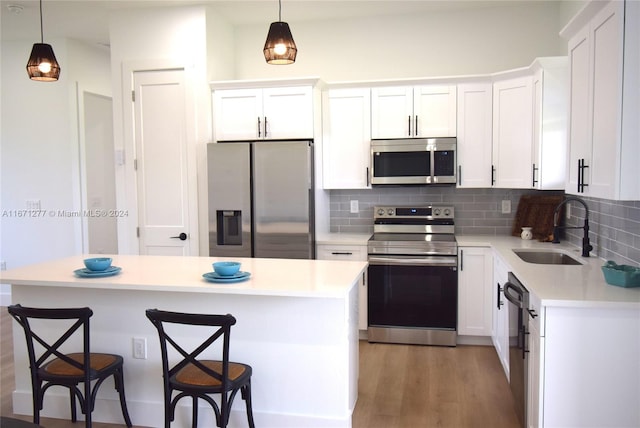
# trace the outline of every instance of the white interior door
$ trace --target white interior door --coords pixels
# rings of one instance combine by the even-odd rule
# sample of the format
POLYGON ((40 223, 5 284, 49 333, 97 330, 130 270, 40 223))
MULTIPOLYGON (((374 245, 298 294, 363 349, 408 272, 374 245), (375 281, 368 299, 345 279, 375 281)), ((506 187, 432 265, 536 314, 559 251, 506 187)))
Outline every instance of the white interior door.
POLYGON ((190 129, 190 123, 194 118, 189 112, 184 70, 159 70, 155 71, 138 71, 134 73, 134 87, 135 157, 138 205, 139 254, 164 255, 197 255, 197 209, 190 209, 190 201, 195 201, 196 195, 195 173, 189 174, 189 166, 193 171, 195 164, 190 162, 193 144, 190 129))

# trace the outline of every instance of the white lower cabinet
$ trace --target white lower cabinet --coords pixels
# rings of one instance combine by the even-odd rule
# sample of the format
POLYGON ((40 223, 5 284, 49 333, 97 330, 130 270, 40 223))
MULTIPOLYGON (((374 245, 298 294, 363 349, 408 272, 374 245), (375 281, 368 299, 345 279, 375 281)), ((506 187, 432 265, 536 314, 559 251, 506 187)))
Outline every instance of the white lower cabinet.
POLYGON ((491 284, 493 265, 493 254, 491 249, 487 247, 459 247, 458 252, 459 263, 458 276, 458 334, 473 336, 491 336, 492 326, 492 314, 491 307, 492 291, 491 284))
POLYGON ((543 334, 544 322, 544 312, 539 299, 535 294, 530 293, 530 299, 529 324, 528 328, 529 334, 528 372, 527 409, 528 409, 526 426, 530 428, 538 428, 542 425, 543 406, 542 408, 543 386, 541 381, 544 373, 544 367, 542 363, 542 357, 544 354, 544 339, 543 334))
POLYGON ((546 306, 541 309, 540 316, 530 321, 528 407, 528 427, 640 427, 640 407, 637 402, 640 395, 640 362, 638 355, 640 348, 640 312, 637 308, 573 306, 546 306))
POLYGON ((504 285, 508 280, 508 267, 498 255, 494 255, 494 263, 492 287, 492 300, 493 324, 491 336, 495 348, 506 375, 509 380, 509 326, 508 303, 503 293, 504 285))
MULTIPOLYGON (((343 260, 366 261, 368 257, 367 250, 367 245, 335 244, 319 244, 317 247, 317 260, 343 260)), ((367 307, 368 293, 368 287, 367 274, 366 270, 360 281, 358 296, 359 300, 358 317, 358 326, 359 330, 367 330, 368 326, 368 311, 367 307)))

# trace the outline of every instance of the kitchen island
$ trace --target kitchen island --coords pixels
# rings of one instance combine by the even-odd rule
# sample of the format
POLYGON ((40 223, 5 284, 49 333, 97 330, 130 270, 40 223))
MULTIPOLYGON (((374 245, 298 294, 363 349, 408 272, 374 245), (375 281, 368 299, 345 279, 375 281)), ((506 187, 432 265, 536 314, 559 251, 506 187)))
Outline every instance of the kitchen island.
MULTIPOLYGON (((12 302, 35 307, 66 307, 89 306, 95 311, 91 320, 92 350, 113 352, 123 356, 127 403, 134 425, 157 427, 163 425, 163 408, 160 351, 157 333, 145 315, 145 309, 154 308, 173 311, 232 314, 238 320, 231 333, 231 359, 249 364, 253 367, 252 387, 254 415, 257 427, 349 427, 357 396, 358 358, 358 288, 367 266, 367 262, 275 259, 236 259, 242 263, 241 270, 252 274, 248 281, 226 284, 208 283, 201 274, 212 271, 211 263, 222 258, 115 255, 112 264, 123 269, 119 274, 111 277, 85 279, 76 277, 73 271, 83 267, 83 255, 2 272, 0 282, 12 284, 12 302), (133 338, 146 340, 146 359, 133 359, 133 338)), ((14 414, 32 414, 28 360, 22 331, 16 323, 14 327, 15 390, 13 394, 14 414)), ((122 423, 116 390, 104 386, 100 390, 93 416, 94 421, 122 423)), ((43 416, 69 419, 68 394, 66 390, 51 388, 45 397, 43 416)), ((183 399, 172 428, 190 426, 191 402, 183 399)), ((239 397, 234 403, 229 427, 246 426, 244 403, 239 397)), ((201 404, 200 426, 215 426, 213 411, 201 404)))

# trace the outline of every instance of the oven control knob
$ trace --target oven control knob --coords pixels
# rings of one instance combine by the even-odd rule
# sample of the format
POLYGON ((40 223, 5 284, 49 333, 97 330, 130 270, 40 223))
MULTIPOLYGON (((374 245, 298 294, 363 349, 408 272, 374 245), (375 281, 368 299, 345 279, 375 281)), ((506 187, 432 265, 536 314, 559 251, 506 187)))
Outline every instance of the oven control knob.
POLYGON ((441 210, 439 208, 435 208, 433 211, 434 216, 440 216, 441 210))
POLYGON ((380 216, 384 215, 385 213, 384 209, 380 208, 379 210, 378 208, 377 214, 380 216))
POLYGON ((387 215, 393 216, 394 214, 394 210, 393 208, 389 208, 387 213, 389 214, 387 215))
POLYGON ((449 209, 445 209, 444 212, 445 216, 449 217, 451 214, 451 210, 449 209))

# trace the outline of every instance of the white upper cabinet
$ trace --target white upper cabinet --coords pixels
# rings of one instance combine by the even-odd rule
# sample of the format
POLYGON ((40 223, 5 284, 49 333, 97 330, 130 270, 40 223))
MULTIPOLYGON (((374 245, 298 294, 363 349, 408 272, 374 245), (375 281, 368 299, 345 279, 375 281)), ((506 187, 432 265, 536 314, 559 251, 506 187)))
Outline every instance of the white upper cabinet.
POLYGON ((531 188, 533 179, 532 163, 533 125, 533 92, 532 87, 533 79, 529 74, 525 76, 496 81, 493 88, 493 174, 494 186, 500 188, 531 188))
POLYGON ((564 190, 566 174, 567 144, 567 118, 568 114, 567 101, 568 94, 567 87, 567 57, 553 57, 551 58, 540 58, 534 63, 533 86, 534 105, 533 110, 533 158, 532 187, 539 190, 564 190))
POLYGON ((637 175, 640 162, 640 94, 638 90, 640 77, 640 3, 635 1, 590 2, 567 26, 561 34, 569 39, 568 43, 570 91, 569 103, 569 169, 566 191, 570 193, 617 200, 640 200, 640 180, 637 175))
POLYGON ((214 137, 217 141, 252 140, 259 140, 266 139, 273 140, 313 138, 313 86, 292 86, 286 87, 228 89, 218 89, 213 92, 214 118, 214 137))
POLYGON ((370 98, 370 88, 350 88, 348 89, 331 89, 323 93, 323 188, 328 189, 363 189, 370 188, 369 181, 369 158, 371 133, 370 98))
POLYGON ((461 188, 491 188, 492 146, 492 82, 459 84, 457 88, 457 157, 458 167, 457 186, 461 188))
POLYGON ((375 139, 412 138, 456 137, 456 85, 425 85, 413 87, 409 86, 385 87, 372 88, 371 93, 371 106, 372 110, 371 137, 375 139))

